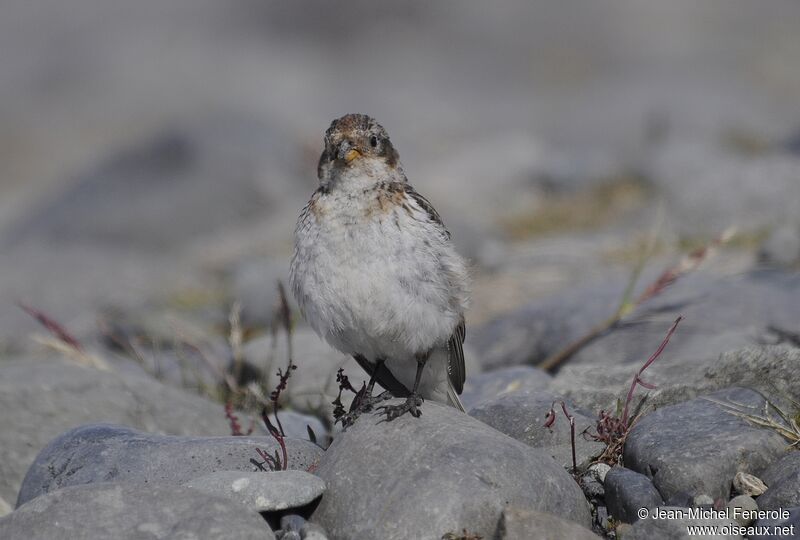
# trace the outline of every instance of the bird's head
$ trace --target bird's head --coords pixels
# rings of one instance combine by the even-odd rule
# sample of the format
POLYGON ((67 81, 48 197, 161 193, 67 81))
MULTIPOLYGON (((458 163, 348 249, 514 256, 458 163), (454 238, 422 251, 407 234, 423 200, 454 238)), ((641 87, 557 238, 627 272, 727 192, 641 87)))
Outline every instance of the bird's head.
POLYGON ((360 114, 349 114, 333 121, 325 134, 325 147, 318 163, 318 177, 324 186, 357 179, 363 182, 371 179, 376 182, 384 180, 395 180, 403 177, 398 154, 391 142, 385 129, 369 116, 360 114))

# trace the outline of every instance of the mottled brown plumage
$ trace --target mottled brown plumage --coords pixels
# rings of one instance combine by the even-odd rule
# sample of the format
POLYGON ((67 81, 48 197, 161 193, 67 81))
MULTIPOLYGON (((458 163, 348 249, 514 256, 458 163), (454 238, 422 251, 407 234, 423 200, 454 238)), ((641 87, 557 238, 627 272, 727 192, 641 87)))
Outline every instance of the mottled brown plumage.
POLYGON ((319 187, 300 216, 295 235, 295 249, 290 276, 292 287, 304 314, 312 327, 334 347, 355 357, 373 379, 398 396, 408 396, 407 405, 385 411, 390 418, 408 411, 418 415, 419 396, 441 401, 463 409, 457 397, 463 387, 465 374, 462 345, 464 338, 464 317, 468 296, 466 263, 455 251, 448 232, 432 204, 409 185, 395 149, 383 127, 366 115, 348 115, 333 121, 325 135, 325 146, 318 164, 319 187))

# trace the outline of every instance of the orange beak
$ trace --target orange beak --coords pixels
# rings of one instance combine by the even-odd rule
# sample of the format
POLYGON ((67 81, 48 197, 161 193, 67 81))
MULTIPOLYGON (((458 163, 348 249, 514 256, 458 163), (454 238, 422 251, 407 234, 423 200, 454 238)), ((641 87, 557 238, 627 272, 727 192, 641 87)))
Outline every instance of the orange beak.
POLYGON ((346 153, 344 157, 344 161, 349 164, 351 162, 357 158, 361 156, 361 154, 358 150, 354 149, 349 149, 346 153))

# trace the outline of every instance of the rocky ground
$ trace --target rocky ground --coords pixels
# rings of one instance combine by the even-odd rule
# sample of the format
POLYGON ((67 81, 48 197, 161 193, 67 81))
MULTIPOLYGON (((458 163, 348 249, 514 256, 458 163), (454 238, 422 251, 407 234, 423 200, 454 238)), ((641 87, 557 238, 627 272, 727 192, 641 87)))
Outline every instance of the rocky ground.
POLYGON ((616 11, 591 9, 578 21, 555 4, 511 2, 488 18, 440 8, 381 8, 358 3, 375 24, 343 41, 333 29, 350 18, 317 2, 231 2, 228 8, 197 1, 193 19, 144 1, 138 14, 151 30, 144 40, 114 3, 83 0, 77 4, 107 21, 101 32, 70 11, 44 15, 18 3, 18 17, 53 37, 46 45, 0 17, 0 42, 27 52, 0 58, 5 84, 0 86, 0 110, 0 408, 0 538, 88 538, 475 539, 688 538, 687 525, 751 526, 719 538, 781 538, 760 527, 800 526, 800 161, 797 52, 796 3, 774 2, 773 11, 736 1, 751 38, 744 40, 732 14, 711 25, 694 2, 672 2, 644 13, 621 1, 616 11), (345 431, 333 423, 340 368, 358 388, 364 376, 355 362, 333 351, 304 324, 291 299, 283 306, 278 283, 286 281, 294 220, 312 190, 322 132, 333 117, 356 109, 376 115, 394 137, 413 184, 434 203, 472 267, 475 300, 467 318, 465 415, 427 401, 421 417, 385 422, 368 413, 345 431), (730 509, 731 520, 658 517, 655 509, 730 509), (587 334, 595 336, 552 370, 538 367, 587 334), (297 367, 279 394, 277 419, 271 399, 290 358, 297 367), (683 318, 661 354, 640 373, 679 315, 683 318), (277 436, 259 417, 264 404, 284 434, 277 436), (664 31, 692 21, 679 46, 664 31), (731 509, 787 511, 756 520, 731 509), (337 66, 342 58, 361 58, 346 77, 337 66), (562 60, 591 48, 569 71, 562 60), (379 42, 383 55, 363 57, 379 42), (620 320, 596 332, 616 312, 620 320), (411 27, 422 37, 407 42, 411 27))

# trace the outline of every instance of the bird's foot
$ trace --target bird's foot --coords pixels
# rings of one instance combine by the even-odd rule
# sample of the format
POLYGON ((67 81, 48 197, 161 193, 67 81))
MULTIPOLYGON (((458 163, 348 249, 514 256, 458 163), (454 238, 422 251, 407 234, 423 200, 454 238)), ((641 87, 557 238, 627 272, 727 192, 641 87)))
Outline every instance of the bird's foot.
POLYGON ((341 422, 344 429, 354 424, 357 419, 361 414, 369 412, 373 410, 377 404, 393 398, 392 394, 387 390, 377 395, 368 395, 363 390, 356 395, 353 401, 348 412, 338 417, 335 422, 341 422))
POLYGON ((382 406, 377 408, 380 413, 386 415, 385 421, 391 421, 399 417, 408 412, 413 416, 419 418, 422 412, 417 408, 422 405, 423 399, 417 394, 410 394, 402 405, 382 406))

